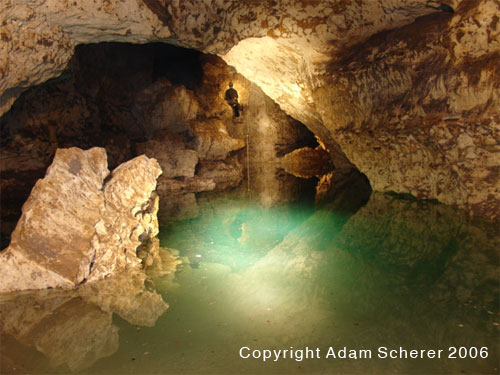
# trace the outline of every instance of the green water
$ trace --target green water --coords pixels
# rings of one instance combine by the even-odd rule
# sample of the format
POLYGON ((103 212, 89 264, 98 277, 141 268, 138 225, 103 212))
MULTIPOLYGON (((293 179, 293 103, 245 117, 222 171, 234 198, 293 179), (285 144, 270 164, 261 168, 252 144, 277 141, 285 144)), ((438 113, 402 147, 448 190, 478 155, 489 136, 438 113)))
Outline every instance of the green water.
POLYGON ((148 281, 146 292, 124 287, 115 291, 129 302, 103 306, 85 296, 74 298, 52 293, 48 296, 14 296, 2 305, 3 309, 24 306, 22 312, 12 311, 9 316, 25 323, 2 337, 3 370, 18 373, 152 374, 393 374, 497 374, 499 370, 499 242, 498 223, 470 218, 458 209, 433 203, 407 200, 378 193, 365 197, 362 189, 346 188, 328 201, 316 204, 310 186, 293 194, 279 194, 270 199, 268 194, 240 189, 230 193, 198 195, 188 217, 163 219, 160 232, 162 246, 177 249, 184 261, 175 276, 161 277, 148 281), (432 351, 441 358, 378 358, 378 354, 394 349, 398 354, 399 348, 432 351), (292 349, 295 358, 309 348, 309 359, 291 358, 251 358, 267 350, 292 349), (157 291, 170 306, 165 313, 156 312, 153 291, 157 291), (30 309, 36 304, 45 317, 32 328, 24 329, 37 316, 30 309), (338 358, 343 347, 355 358, 338 358), (457 348, 456 358, 449 358, 453 347, 457 348), (133 305, 140 295, 143 302, 133 305), (140 323, 142 317, 150 323, 140 323))

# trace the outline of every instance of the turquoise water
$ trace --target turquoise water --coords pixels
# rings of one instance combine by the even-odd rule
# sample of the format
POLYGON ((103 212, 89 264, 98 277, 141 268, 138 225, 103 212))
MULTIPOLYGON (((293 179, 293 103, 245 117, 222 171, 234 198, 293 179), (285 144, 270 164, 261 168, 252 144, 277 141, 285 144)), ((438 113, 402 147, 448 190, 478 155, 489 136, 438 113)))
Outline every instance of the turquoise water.
MULTIPOLYGON (((326 201, 315 203, 310 183, 293 181, 295 185, 272 194, 264 189, 248 192, 244 188, 222 194, 203 194, 186 200, 191 205, 180 218, 169 216, 162 219, 160 238, 162 246, 177 249, 184 262, 175 275, 150 279, 142 291, 140 281, 129 287, 130 279, 108 288, 108 293, 122 295, 110 304, 109 299, 86 295, 72 296, 50 291, 42 295, 22 294, 3 301, 2 310, 9 310, 9 333, 2 336, 2 367, 4 372, 24 373, 147 374, 330 374, 495 374, 499 372, 499 242, 498 223, 470 218, 458 209, 434 203, 406 200, 379 193, 368 196, 362 188, 350 186, 339 191, 326 201), (397 357, 416 349, 425 358, 378 358, 391 351, 397 357), (160 294, 170 307, 164 312, 154 292, 160 294), (274 350, 281 350, 281 357, 262 358, 274 350), (352 357, 342 359, 343 350, 352 357), (450 358, 455 348, 457 358, 450 358), (14 320, 23 323, 15 328, 14 320)), ((94 296, 105 292, 95 289, 94 296)))

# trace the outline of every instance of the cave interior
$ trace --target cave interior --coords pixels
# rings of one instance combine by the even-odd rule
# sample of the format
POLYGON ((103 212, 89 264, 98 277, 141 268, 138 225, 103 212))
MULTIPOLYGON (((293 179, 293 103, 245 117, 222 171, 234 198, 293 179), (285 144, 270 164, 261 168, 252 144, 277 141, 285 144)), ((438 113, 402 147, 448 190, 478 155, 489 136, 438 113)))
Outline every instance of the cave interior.
MULTIPOLYGON (((305 373, 498 373, 500 328, 499 135, 499 44, 492 33, 499 29, 489 0, 473 2, 419 2, 391 10, 390 29, 368 21, 354 32, 339 18, 317 16, 298 23, 298 29, 312 30, 304 35, 288 24, 277 1, 266 2, 278 24, 261 21, 258 14, 239 15, 241 24, 259 23, 266 33, 239 38, 229 49, 192 48, 205 34, 193 26, 181 44, 173 37, 127 42, 128 33, 93 43, 78 43, 61 74, 33 85, 27 84, 0 120, 1 245, 0 268, 4 278, 0 294, 0 373, 9 373, 305 373), (327 44, 314 45, 324 23, 334 24, 352 43, 329 37, 327 44), (486 52, 471 48, 475 28, 482 30, 489 19, 486 52), (225 96, 231 86, 238 92, 238 115, 225 96), (376 361, 359 361, 368 351, 376 361), (460 361, 449 355, 454 347, 460 361)), ((164 25, 174 23, 171 9, 156 0, 143 3, 164 25)), ((313 14, 323 2, 310 0, 301 5, 313 14)), ((352 6, 339 2, 338 13, 352 6)))

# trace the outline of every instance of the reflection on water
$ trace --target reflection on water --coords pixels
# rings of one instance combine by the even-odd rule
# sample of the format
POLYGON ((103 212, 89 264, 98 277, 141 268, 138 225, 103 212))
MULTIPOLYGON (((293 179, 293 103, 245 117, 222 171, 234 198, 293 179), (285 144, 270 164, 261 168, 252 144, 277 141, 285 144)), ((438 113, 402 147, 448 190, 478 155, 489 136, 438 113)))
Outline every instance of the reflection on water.
MULTIPOLYGON (((119 349, 118 327, 113 322, 112 315, 116 314, 130 323, 143 326, 154 326, 157 318, 165 312, 168 306, 158 293, 145 289, 145 273, 137 272, 126 272, 93 284, 84 284, 77 291, 45 290, 4 295, 0 299, 1 308, 0 312, 2 339, 2 367, 2 373, 22 373, 29 369, 29 373, 33 371, 32 366, 25 358, 18 358, 18 351, 15 345, 3 345, 6 339, 10 342, 13 337, 22 345, 34 348, 45 355, 53 369, 65 365, 73 372, 83 370, 91 366, 100 358, 110 356, 119 349)), ((41 372, 49 371, 44 368, 41 372)))
POLYGON ((186 262, 175 279, 158 277, 153 280, 154 287, 170 305, 169 310, 158 295, 144 287, 144 279, 116 279, 110 287, 89 286, 75 295, 54 291, 13 295, 2 303, 2 366, 32 373, 64 373, 68 371, 97 374, 112 373, 232 374, 265 373, 355 373, 360 374, 411 373, 415 374, 498 373, 499 351, 499 244, 498 223, 470 218, 461 211, 434 203, 405 200, 375 192, 368 199, 366 186, 360 181, 347 185, 320 206, 314 203, 314 183, 283 175, 278 169, 253 167, 254 176, 262 176, 250 193, 245 188, 224 194, 204 194, 176 200, 184 215, 176 220, 169 214, 164 216, 160 233, 163 246, 179 249, 186 262), (320 359, 267 361, 239 358, 240 347, 259 349, 320 348, 320 359), (377 359, 376 352, 381 347, 444 350, 441 359, 377 359), (331 346, 337 349, 372 349, 373 359, 335 359, 324 357, 331 346), (488 358, 448 359, 447 355, 450 346, 487 348, 488 358))

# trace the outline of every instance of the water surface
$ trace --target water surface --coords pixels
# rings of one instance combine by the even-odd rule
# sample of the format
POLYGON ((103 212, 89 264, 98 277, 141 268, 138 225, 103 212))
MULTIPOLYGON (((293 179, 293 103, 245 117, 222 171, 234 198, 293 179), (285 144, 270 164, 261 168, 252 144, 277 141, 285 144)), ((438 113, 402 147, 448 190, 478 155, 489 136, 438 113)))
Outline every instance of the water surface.
POLYGON ((18 373, 153 374, 169 373, 176 374, 296 374, 316 373, 383 374, 390 373, 417 374, 498 374, 499 350, 499 246, 498 223, 470 218, 461 211, 445 205, 401 199, 377 192, 368 197, 363 187, 352 185, 339 191, 329 200, 319 204, 314 201, 314 182, 284 179, 288 182, 269 189, 262 187, 249 192, 243 187, 232 192, 179 197, 175 203, 184 207, 176 219, 164 209, 160 234, 162 246, 177 249, 185 262, 174 277, 155 278, 144 285, 140 278, 121 280, 93 290, 77 296, 58 291, 18 294, 3 299, 2 316, 8 315, 2 334, 2 370, 18 373), (443 350, 439 359, 383 359, 376 356, 381 347, 393 349, 443 350), (243 355, 270 350, 291 349, 297 357, 306 347, 315 351, 315 359, 280 358, 276 361, 240 357, 241 347, 243 355), (335 352, 344 348, 359 356, 371 350, 372 358, 324 358, 331 346, 335 352), (450 347, 467 348, 467 359, 449 359, 450 347), (155 293, 170 305, 166 311, 155 293))

